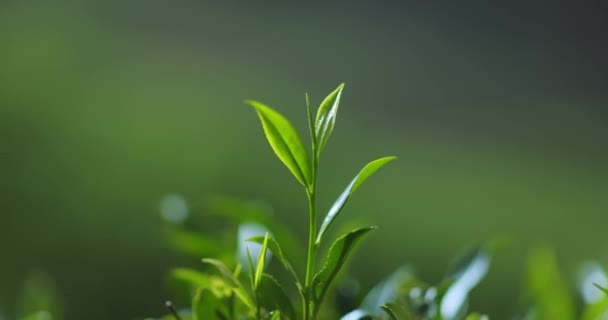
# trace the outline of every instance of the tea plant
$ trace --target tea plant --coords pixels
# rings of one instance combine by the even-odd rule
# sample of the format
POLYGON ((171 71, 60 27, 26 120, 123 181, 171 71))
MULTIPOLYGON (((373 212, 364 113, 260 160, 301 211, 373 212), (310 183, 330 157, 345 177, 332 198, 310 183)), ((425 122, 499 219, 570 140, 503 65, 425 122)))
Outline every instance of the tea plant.
MULTIPOLYGON (((320 247, 328 242, 328 231, 346 204, 349 198, 369 177, 396 157, 385 157, 369 162, 349 183, 330 208, 320 224, 317 209, 317 174, 322 153, 333 130, 344 87, 343 83, 322 101, 314 118, 308 94, 306 101, 311 146, 308 150, 289 121, 277 111, 257 101, 247 101, 257 114, 272 150, 302 186, 308 201, 308 237, 305 260, 301 269, 306 270, 302 281, 293 263, 293 252, 287 232, 254 204, 228 199, 212 200, 213 212, 238 223, 238 240, 228 245, 203 235, 172 227, 168 233, 171 243, 180 250, 195 255, 216 256, 202 259, 204 264, 213 269, 205 272, 184 268, 174 269, 171 273, 171 280, 187 287, 191 303, 188 309, 177 308, 169 300, 166 305, 170 313, 161 319, 170 320, 301 319, 305 320, 326 319, 357 320, 369 319, 396 320, 424 319, 429 320, 487 320, 489 316, 479 313, 468 313, 469 294, 488 272, 492 258, 505 243, 502 238, 496 238, 468 251, 454 262, 443 279, 437 284, 429 284, 418 278, 410 267, 402 266, 371 289, 358 307, 341 315, 335 314, 337 308, 321 309, 338 275, 357 243, 376 227, 372 226, 355 229, 333 240, 325 256, 320 256, 320 247), (279 262, 298 299, 279 281, 281 274, 270 274, 268 266, 271 256, 279 262), (230 252, 226 248, 232 246, 237 252, 237 259, 230 252), (321 268, 317 263, 317 259, 322 259, 321 268)), ((575 312, 575 304, 557 269, 552 251, 544 247, 532 252, 528 263, 523 297, 526 303, 520 319, 573 320, 579 315, 583 320, 598 320, 608 314, 608 298, 602 297, 587 301, 581 312, 575 312)), ((588 276, 581 291, 590 289, 590 281, 588 276)), ((599 285, 595 290, 601 293, 605 288, 599 285)), ((604 276, 603 286, 608 282, 608 277, 604 276)), ((603 270, 593 272, 604 275, 603 270)))

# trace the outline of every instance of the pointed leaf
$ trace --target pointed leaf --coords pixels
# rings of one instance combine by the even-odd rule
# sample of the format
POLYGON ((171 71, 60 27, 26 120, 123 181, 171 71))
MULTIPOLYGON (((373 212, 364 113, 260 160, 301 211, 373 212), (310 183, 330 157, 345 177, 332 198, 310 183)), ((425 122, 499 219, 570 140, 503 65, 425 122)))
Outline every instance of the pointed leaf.
POLYGON ((401 306, 395 303, 387 303, 381 306, 381 308, 388 314, 391 319, 392 320, 413 320, 414 318, 412 315, 401 306))
POLYGON ((313 301, 318 302, 322 301, 324 296, 333 280, 344 264, 355 245, 362 237, 370 231, 375 229, 378 227, 368 227, 357 229, 337 239, 331 246, 323 268, 314 276, 312 286, 312 293, 311 291, 313 301))
POLYGON ((325 218, 322 224, 316 240, 316 245, 320 244, 322 238, 330 226, 346 203, 351 194, 369 177, 384 165, 397 158, 392 156, 390 157, 386 157, 375 160, 369 163, 359 172, 333 204, 325 218))
MULTIPOLYGON (((263 240, 263 235, 269 232, 265 226, 257 223, 246 222, 239 224, 237 234, 237 253, 238 263, 244 266, 245 271, 248 272, 247 249, 250 250, 252 257, 254 257, 254 265, 258 264, 257 258, 260 256, 262 248, 261 243, 250 243, 246 240, 251 237, 261 235, 263 240)), ((267 253, 265 257, 265 263, 268 263, 272 255, 267 253)))
POLYGON ((261 121, 267 139, 272 148, 281 161, 286 165, 299 182, 306 186, 310 183, 311 172, 308 154, 299 136, 294 128, 286 118, 278 112, 263 104, 255 101, 247 101, 247 103, 254 107, 261 121))
POLYGON ((266 232, 262 246, 261 250, 259 254, 256 268, 255 273, 254 284, 254 288, 257 288, 262 277, 265 265, 266 253, 268 244, 268 240, 269 236, 266 232))
POLYGON ((483 247, 472 251, 457 262, 452 270, 443 282, 443 286, 445 290, 438 290, 441 292, 439 301, 441 318, 448 320, 453 319, 458 319, 460 315, 466 311, 468 296, 470 291, 484 278, 488 271, 490 265, 491 255, 485 247, 483 247))
MULTIPOLYGON (((288 260, 284 255, 279 244, 276 240, 272 238, 268 238, 268 247, 278 258, 281 263, 284 267, 291 275, 293 279, 295 284, 301 289, 302 287, 301 283, 295 271, 288 260)), ((261 244, 263 243, 265 238, 261 236, 256 236, 246 240, 254 242, 261 244)))
POLYGON ((289 319, 295 319, 295 310, 288 295, 285 292, 277 280, 268 274, 262 274, 259 286, 257 289, 260 305, 269 310, 280 310, 283 315, 284 316, 289 319))
POLYGON ((336 118, 340 100, 342 92, 345 84, 343 83, 323 100, 317 112, 315 124, 315 139, 317 143, 315 158, 319 159, 320 154, 328 140, 333 130, 336 118))
POLYGON ((312 114, 312 110, 308 93, 306 93, 305 97, 307 109, 308 124, 309 128, 310 136, 313 148, 312 147, 313 157, 316 149, 316 147, 315 125, 312 114))
POLYGON ((224 263, 216 259, 207 258, 203 258, 201 262, 208 264, 213 265, 228 282, 228 284, 234 287, 236 287, 240 286, 240 284, 238 280, 234 277, 232 273, 224 263))
POLYGON ((594 282, 594 286, 598 288, 600 290, 606 294, 608 294, 608 289, 601 286, 595 283, 594 282))

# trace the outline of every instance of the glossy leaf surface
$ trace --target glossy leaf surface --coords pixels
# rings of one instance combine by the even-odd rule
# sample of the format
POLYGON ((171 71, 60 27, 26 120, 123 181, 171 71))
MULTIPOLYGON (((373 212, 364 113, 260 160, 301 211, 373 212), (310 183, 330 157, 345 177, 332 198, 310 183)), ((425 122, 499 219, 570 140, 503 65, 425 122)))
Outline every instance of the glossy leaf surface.
POLYGON ((333 130, 342 93, 345 84, 343 83, 323 100, 317 112, 315 123, 315 129, 316 151, 315 155, 318 159, 333 130))
POLYGON ((307 187, 311 180, 311 171, 308 154, 299 136, 294 128, 288 120, 282 115, 271 108, 261 103, 254 101, 247 101, 247 103, 254 107, 261 121, 267 139, 273 150, 279 158, 288 168, 300 183, 307 187))
POLYGON ((322 238, 328 229, 342 209, 350 196, 363 182, 384 165, 393 160, 397 157, 385 157, 373 161, 367 164, 353 179, 331 207, 322 224, 316 240, 317 245, 321 242, 322 238))
POLYGON ((266 232, 258 258, 257 264, 255 272, 254 283, 254 288, 257 288, 261 280, 265 265, 265 262, 269 236, 266 232))
POLYGON ((263 274, 260 279, 259 287, 257 289, 260 304, 268 310, 280 310, 283 316, 289 319, 295 319, 295 310, 289 297, 275 278, 267 274, 263 274))
POLYGON ((377 228, 375 227, 367 227, 355 230, 337 239, 331 246, 323 267, 313 278, 312 289, 312 300, 318 302, 322 300, 333 280, 344 264, 358 241, 366 234, 371 231, 377 228))
MULTIPOLYGON (((285 257, 279 244, 276 240, 272 238, 268 238, 268 247, 277 257, 286 270, 289 272, 293 279, 295 284, 301 289, 301 283, 295 271, 286 257, 285 257)), ((255 242, 261 244, 264 242, 264 237, 260 236, 256 236, 248 239, 247 241, 255 242)))

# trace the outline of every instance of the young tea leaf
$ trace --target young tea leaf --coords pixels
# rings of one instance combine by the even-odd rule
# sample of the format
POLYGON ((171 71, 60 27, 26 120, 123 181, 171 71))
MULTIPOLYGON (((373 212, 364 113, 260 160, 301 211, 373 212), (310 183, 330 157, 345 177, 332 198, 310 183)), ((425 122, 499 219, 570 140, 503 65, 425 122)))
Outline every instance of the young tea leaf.
POLYGON ((344 83, 343 83, 323 100, 317 112, 315 124, 315 139, 317 144, 315 156, 319 160, 320 154, 328 140, 334 127, 338 109, 341 96, 344 87, 344 83))
POLYGON ((257 288, 262 277, 263 271, 264 271, 266 255, 268 244, 269 235, 267 232, 266 234, 263 241, 261 250, 259 254, 256 268, 255 273, 254 284, 254 288, 257 288))
POLYGON ((322 224, 316 239, 316 245, 320 244, 322 238, 330 226, 346 203, 351 194, 369 177, 384 165, 397 158, 392 156, 390 157, 386 157, 375 160, 367 164, 355 177, 341 194, 331 207, 322 224))
POLYGON ((247 101, 248 104, 254 107, 261 121, 267 140, 278 157, 288 168, 300 183, 302 183, 307 188, 311 180, 311 171, 308 154, 299 136, 294 128, 286 118, 278 112, 263 104, 255 101, 247 101))
POLYGON ((269 310, 279 310, 284 317, 288 319, 295 319, 295 310, 288 295, 285 292, 277 280, 268 274, 263 274, 260 279, 259 285, 257 289, 260 305, 269 310))
MULTIPOLYGON (((276 255, 283 266, 289 272, 292 277, 294 282, 298 287, 299 289, 303 289, 301 283, 295 271, 288 260, 284 255, 279 244, 276 240, 272 238, 268 238, 268 249, 276 255)), ((255 242, 261 244, 265 241, 265 237, 260 236, 257 236, 247 239, 247 241, 255 242)))
POLYGON ((344 264, 355 245, 365 234, 377 228, 378 227, 373 227, 368 227, 357 229, 337 239, 331 246, 323 268, 314 276, 312 286, 312 300, 319 304, 323 299, 327 291, 333 280, 344 264))

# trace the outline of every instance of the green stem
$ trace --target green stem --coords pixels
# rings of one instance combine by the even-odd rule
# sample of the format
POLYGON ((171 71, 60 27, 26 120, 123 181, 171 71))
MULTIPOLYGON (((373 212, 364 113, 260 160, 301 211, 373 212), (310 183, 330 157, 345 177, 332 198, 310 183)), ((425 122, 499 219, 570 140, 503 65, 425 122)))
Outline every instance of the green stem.
POLYGON ((307 193, 309 205, 309 237, 307 259, 307 263, 305 283, 305 294, 304 317, 305 320, 309 320, 314 319, 314 307, 312 299, 312 282, 314 274, 315 264, 317 253, 317 247, 315 243, 317 227, 316 214, 316 182, 317 168, 318 164, 316 158, 313 153, 312 174, 312 178, 311 185, 307 189, 307 193))

